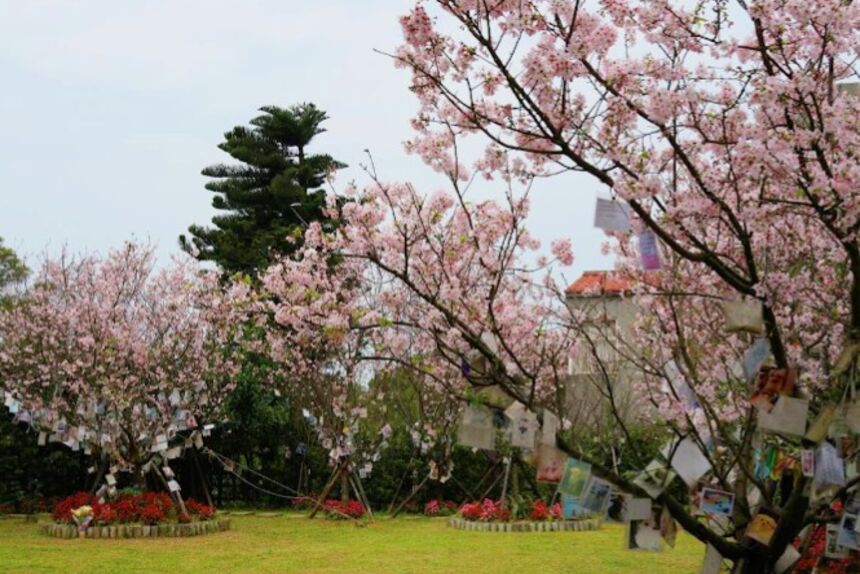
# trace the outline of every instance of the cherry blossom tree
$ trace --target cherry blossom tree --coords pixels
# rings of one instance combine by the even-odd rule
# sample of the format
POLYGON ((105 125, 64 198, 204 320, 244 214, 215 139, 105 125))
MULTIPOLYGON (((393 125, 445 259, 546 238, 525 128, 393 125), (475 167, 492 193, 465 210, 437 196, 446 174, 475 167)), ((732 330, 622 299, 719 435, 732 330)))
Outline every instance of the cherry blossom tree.
POLYGON ((29 423, 41 442, 62 442, 74 450, 81 449, 103 463, 100 471, 107 491, 114 492, 118 472, 131 472, 134 484, 142 485, 148 472, 175 490, 168 461, 180 454, 183 447, 202 446, 202 439, 221 418, 220 407, 234 385, 241 332, 242 307, 234 302, 246 298, 241 282, 224 291, 215 274, 200 270, 188 259, 157 269, 151 247, 129 243, 101 258, 95 256, 61 257, 44 261, 21 300, 0 315, 0 381, 6 404, 19 422, 29 423))
MULTIPOLYGON (((792 493, 775 500, 773 485, 759 484, 766 503, 778 506, 779 522, 769 544, 756 546, 741 541, 754 505, 742 491, 755 480, 752 461, 759 439, 745 378, 736 365, 753 343, 752 336, 718 331, 726 303, 760 305, 764 334, 774 367, 800 369, 798 392, 812 399, 813 415, 854 388, 851 368, 860 331, 860 246, 857 241, 857 114, 860 103, 853 95, 860 11, 856 3, 831 0, 816 2, 753 0, 724 1, 550 0, 530 1, 441 0, 419 3, 401 20, 405 41, 393 57, 412 73, 412 89, 421 102, 408 148, 455 181, 469 180, 471 169, 487 178, 509 180, 579 171, 609 192, 630 214, 630 230, 612 231, 622 270, 643 277, 637 251, 658 239, 664 268, 638 283, 637 303, 646 310, 627 355, 643 366, 657 410, 682 433, 693 433, 705 453, 704 435, 727 460, 712 460, 716 481, 734 488, 740 501, 727 534, 692 519, 669 495, 661 498, 685 528, 748 573, 769 571, 804 525, 827 518, 828 499, 810 502, 809 479, 794 471, 792 493), (475 136, 487 143, 483 156, 467 167, 459 140, 475 136), (677 386, 693 389, 692 401, 679 396, 677 386)), ((792 441, 777 440, 784 451, 792 449, 792 441)), ((844 500, 847 489, 834 493, 844 500)))

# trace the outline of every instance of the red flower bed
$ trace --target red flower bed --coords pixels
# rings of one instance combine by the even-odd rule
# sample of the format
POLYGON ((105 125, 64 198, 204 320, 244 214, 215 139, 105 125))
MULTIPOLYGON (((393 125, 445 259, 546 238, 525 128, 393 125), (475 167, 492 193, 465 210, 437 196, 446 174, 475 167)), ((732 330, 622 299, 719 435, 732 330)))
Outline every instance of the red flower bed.
MULTIPOLYGON (((502 506, 501 502, 486 499, 480 502, 472 502, 463 504, 460 509, 460 514, 465 520, 488 522, 506 522, 512 520, 513 516, 510 508, 502 506)), ((557 520, 563 517, 561 505, 557 503, 550 508, 541 500, 536 500, 531 503, 531 509, 528 515, 529 520, 536 521, 557 520)))
POLYGON ((352 518, 356 519, 361 518, 365 515, 366 510, 360 502, 353 500, 344 503, 339 500, 330 499, 324 502, 323 509, 328 517, 334 519, 339 519, 352 518))
POLYGON ((199 520, 210 520, 215 513, 215 508, 189 498, 185 503, 189 514, 180 518, 178 508, 168 494, 163 492, 148 492, 136 495, 124 495, 114 501, 102 503, 93 495, 87 492, 78 492, 58 502, 54 507, 52 514, 55 521, 74 524, 71 511, 87 504, 93 508, 93 525, 108 525, 116 523, 139 523, 154 525, 170 520, 179 520, 184 517, 189 523, 193 517, 199 520))

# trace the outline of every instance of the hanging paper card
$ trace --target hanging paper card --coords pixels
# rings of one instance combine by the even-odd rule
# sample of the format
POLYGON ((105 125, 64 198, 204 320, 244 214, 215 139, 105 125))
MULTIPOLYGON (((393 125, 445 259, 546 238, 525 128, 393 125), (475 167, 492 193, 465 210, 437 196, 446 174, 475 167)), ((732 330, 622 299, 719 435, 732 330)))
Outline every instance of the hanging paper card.
POLYGON ((520 448, 534 448, 537 431, 539 427, 536 415, 530 411, 519 401, 515 402, 505 410, 505 416, 511 421, 511 442, 512 446, 520 448))
POLYGON ((675 547, 677 532, 677 525, 674 519, 668 509, 664 507, 661 512, 660 517, 660 533, 662 538, 671 548, 675 547))
POLYGON ((722 307, 726 322, 725 327, 728 332, 745 332, 759 334, 764 333, 764 327, 761 302, 754 300, 741 300, 739 301, 727 301, 722 304, 722 307))
POLYGON ((650 498, 638 498, 626 497, 625 502, 625 508, 622 514, 622 520, 626 522, 633 520, 643 520, 648 519, 651 514, 652 502, 650 498))
POLYGON ((702 566, 700 570, 700 574, 720 574, 722 562, 722 557, 719 553, 716 548, 709 544, 708 543, 702 566))
POLYGON ((783 553, 774 565, 774 571, 778 574, 782 574, 789 571, 800 558, 801 556, 800 552, 792 545, 788 545, 783 553))
POLYGON ((802 474, 806 477, 814 477, 814 451, 805 449, 800 452, 802 474))
POLYGON ((597 197, 595 209, 594 222, 594 226, 605 231, 612 231, 625 233, 630 232, 629 207, 621 202, 616 200, 601 197, 597 197))
POLYGON ((711 465, 708 459, 702 452, 698 445, 692 439, 685 438, 675 445, 670 444, 665 447, 661 453, 684 482, 692 488, 701 477, 711 469, 711 465))
POLYGON ((774 511, 764 507, 760 507, 747 528, 746 537, 765 546, 768 546, 777 526, 778 514, 774 511))
POLYGON ((756 381, 756 388, 749 401, 760 410, 770 412, 780 396, 790 396, 793 392, 796 380, 796 369, 789 369, 767 368, 759 371, 756 381))
POLYGON ((860 434, 860 399, 854 399, 845 405, 844 415, 846 424, 851 432, 855 434, 860 434))
POLYGON ((834 446, 827 442, 822 442, 816 450, 814 465, 814 487, 819 490, 826 487, 831 486, 843 487, 845 483, 845 474, 843 461, 839 456, 834 446))
POLYGON ((758 426, 760 430, 786 435, 803 436, 806 430, 806 423, 809 404, 806 399, 794 398, 786 396, 781 396, 770 413, 759 409, 758 414, 758 426))
POLYGON ((719 514, 727 516, 731 516, 735 498, 734 494, 729 492, 705 487, 701 491, 699 508, 704 514, 714 515, 719 514))
POLYGON ((600 516, 604 515, 609 504, 612 490, 611 484, 604 480, 594 476, 591 476, 588 482, 585 494, 582 498, 582 506, 586 511, 591 512, 600 516))
POLYGON ((174 478, 174 474, 172 470, 169 466, 165 466, 161 469, 165 477, 169 479, 174 478))
POLYGON ((655 271, 661 269, 661 263, 657 237, 651 230, 644 230, 638 234, 638 241, 642 268, 646 271, 655 271))
POLYGON ((496 430, 492 427, 469 425, 461 425, 458 430, 458 443, 466 447, 487 450, 495 450, 496 430))
POLYGON ((115 477, 111 474, 107 474, 105 477, 106 483, 110 486, 115 486, 117 481, 115 477))
POLYGON ((858 519, 858 514, 845 512, 842 517, 837 537, 837 545, 843 548, 854 550, 860 550, 860 538, 855 530, 858 519))
POLYGON ((657 459, 653 459, 647 466, 644 471, 637 476, 633 483, 641 488, 652 498, 658 498, 662 492, 675 477, 676 473, 672 470, 666 464, 657 459))
POLYGON ((587 463, 571 457, 566 460, 564 468, 562 480, 559 486, 559 491, 570 496, 577 498, 581 497, 584 492, 591 473, 591 465, 587 463))
POLYGON ((849 550, 839 545, 838 540, 840 529, 840 524, 826 524, 826 544, 824 554, 826 558, 835 559, 843 559, 848 558, 849 550))
POLYGON ((177 492, 181 490, 179 483, 174 480, 170 480, 169 482, 168 480, 168 488, 170 492, 177 492))
POLYGON ((544 482, 560 482, 563 476, 567 457, 566 453, 555 447, 546 445, 541 445, 537 454, 537 480, 544 482))
POLYGON ((193 436, 194 446, 198 449, 202 449, 204 445, 202 435, 200 432, 195 432, 193 436))
POLYGON ((828 404, 822 407, 814 421, 809 427, 805 436, 806 440, 816 444, 820 443, 827 435, 828 431, 836 413, 837 409, 836 405, 828 404))
POLYGON ((664 386, 663 391, 677 397, 687 409, 691 410, 699 407, 699 402, 696 395, 687 382, 674 360, 671 360, 664 365, 664 372, 667 382, 664 386))
POLYGON ((743 359, 743 367, 744 375, 747 381, 753 380, 761 367, 767 359, 770 354, 770 344, 767 338, 757 338, 755 342, 745 353, 743 359))
POLYGON ((485 407, 478 405, 467 405, 463 412, 462 422, 464 425, 481 426, 491 428, 493 427, 493 415, 491 410, 485 407))
POLYGON ((47 433, 43 431, 39 433, 38 438, 38 446, 45 446, 47 442, 47 433))
POLYGON ((175 447, 166 451, 165 455, 167 459, 172 459, 179 458, 182 453, 182 447, 175 447))
POLYGON ((543 425, 541 431, 541 435, 540 444, 544 445, 555 446, 556 444, 556 435, 559 429, 560 425, 558 417, 551 412, 545 409, 543 419, 543 425))

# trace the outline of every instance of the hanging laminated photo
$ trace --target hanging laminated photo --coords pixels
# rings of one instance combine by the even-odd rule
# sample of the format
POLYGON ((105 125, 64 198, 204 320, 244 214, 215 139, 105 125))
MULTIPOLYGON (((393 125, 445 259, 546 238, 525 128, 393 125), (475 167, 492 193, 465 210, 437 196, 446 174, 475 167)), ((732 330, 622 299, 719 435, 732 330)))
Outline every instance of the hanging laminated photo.
POLYGON ((603 516, 610 502, 612 488, 610 483, 595 476, 591 476, 585 490, 585 494, 581 499, 581 506, 588 512, 603 516))
POLYGON ((554 446, 543 445, 538 449, 537 456, 537 481, 542 482, 552 482, 557 483, 561 481, 564 473, 565 464, 567 460, 567 454, 554 446))
POLYGON ((646 467, 645 470, 634 479, 633 484, 641 488, 652 498, 658 498, 663 491, 668 485, 676 477, 676 473, 667 466, 667 464, 657 459, 653 459, 646 467))
POLYGON ((565 519, 573 519, 586 514, 587 510, 583 507, 578 498, 563 494, 561 496, 562 514, 565 519))
POLYGON ((758 373, 756 380, 756 387, 750 398, 750 403, 761 411, 768 412, 772 410, 780 396, 790 396, 793 392, 796 381, 796 369, 772 368, 762 368, 758 373))
POLYGON ((653 551, 658 552, 662 551, 663 545, 659 523, 659 508, 656 512, 652 511, 647 519, 643 520, 633 520, 628 524, 627 539, 627 548, 630 550, 653 551))
POLYGON ((743 332, 757 334, 762 334, 764 331, 762 308, 761 302, 756 300, 741 300, 737 301, 727 301, 722 304, 722 309, 724 314, 726 331, 731 332, 743 332))
POLYGON ((691 488, 711 469, 711 464, 696 442, 689 438, 685 438, 678 442, 668 444, 661 452, 662 456, 666 459, 684 482, 691 488))
POLYGON ((575 498, 581 498, 585 492, 586 487, 591 474, 591 465, 587 463, 571 457, 569 457, 565 463, 562 479, 558 489, 562 493, 575 498))
POLYGON ((764 546, 769 545, 776 528, 779 516, 776 511, 763 507, 759 508, 749 525, 746 531, 746 537, 759 543, 764 546))
POLYGON ((840 524, 826 524, 826 544, 824 554, 825 558, 836 559, 843 559, 848 557, 849 550, 843 547, 838 544, 838 538, 840 530, 840 524))
POLYGON ((699 505, 701 512, 705 514, 731 516, 733 510, 735 495, 729 492, 705 487, 701 491, 699 505))
POLYGON ((458 430, 457 439, 459 444, 469 448, 474 448, 482 450, 494 450, 496 434, 495 430, 492 426, 488 427, 471 425, 461 425, 458 430))
POLYGON ((837 537, 837 545, 843 548, 853 550, 860 550, 860 538, 855 530, 858 520, 858 514, 846 512, 844 513, 840 522, 837 537))
POLYGON ((800 553, 794 546, 789 545, 774 565, 774 572, 777 574, 782 574, 789 571, 797 562, 801 557, 800 553))
POLYGON ((786 396, 780 396, 776 404, 770 412, 758 410, 758 430, 784 435, 801 436, 805 435, 809 404, 808 400, 786 396))

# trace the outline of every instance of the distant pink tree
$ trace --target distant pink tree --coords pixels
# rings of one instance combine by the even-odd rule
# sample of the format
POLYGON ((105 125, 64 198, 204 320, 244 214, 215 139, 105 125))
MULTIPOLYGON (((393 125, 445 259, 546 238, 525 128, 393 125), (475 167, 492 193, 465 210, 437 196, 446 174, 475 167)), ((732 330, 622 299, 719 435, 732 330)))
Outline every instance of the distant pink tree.
POLYGON ((34 276, 32 285, 14 305, 0 314, 0 383, 6 403, 19 422, 28 423, 39 436, 39 443, 58 442, 102 460, 107 490, 113 491, 117 472, 130 472, 138 485, 148 472, 169 482, 168 460, 178 455, 185 446, 200 445, 203 437, 223 416, 219 409, 234 386, 241 331, 241 307, 233 302, 245 297, 240 283, 225 292, 214 273, 201 270, 191 261, 178 261, 157 269, 151 247, 129 243, 104 257, 86 256, 46 260, 34 276))

